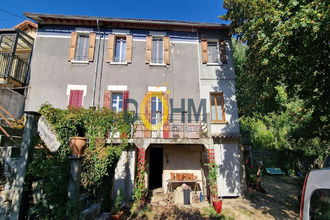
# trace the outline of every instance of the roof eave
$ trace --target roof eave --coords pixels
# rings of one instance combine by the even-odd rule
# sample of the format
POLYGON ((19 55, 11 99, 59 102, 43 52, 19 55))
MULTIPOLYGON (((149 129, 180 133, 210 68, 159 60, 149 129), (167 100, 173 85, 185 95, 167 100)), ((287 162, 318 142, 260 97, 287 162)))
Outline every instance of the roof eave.
POLYGON ((36 13, 24 12, 23 16, 24 15, 29 18, 36 21, 40 24, 58 24, 71 25, 69 24, 78 25, 95 25, 97 20, 98 20, 101 25, 114 25, 118 24, 125 25, 130 25, 134 24, 141 25, 159 25, 171 27, 183 28, 212 29, 229 29, 229 25, 225 24, 206 23, 196 22, 175 21, 159 20, 138 19, 124 18, 113 18, 101 17, 85 16, 69 15, 47 14, 40 14, 36 13))

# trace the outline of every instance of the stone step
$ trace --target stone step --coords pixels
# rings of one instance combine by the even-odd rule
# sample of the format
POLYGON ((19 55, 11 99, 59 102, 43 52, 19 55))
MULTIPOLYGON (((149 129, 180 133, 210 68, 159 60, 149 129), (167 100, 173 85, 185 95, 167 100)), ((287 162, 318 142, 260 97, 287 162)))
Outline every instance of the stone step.
MULTIPOLYGON (((15 144, 10 138, 5 135, 0 135, 0 146, 4 146, 5 147, 10 146, 14 146, 15 144)), ((18 146, 20 146, 22 142, 22 136, 11 136, 14 140, 18 146)))
POLYGON ((83 209, 81 220, 93 220, 97 218, 99 215, 100 217, 100 204, 94 204, 92 205, 88 208, 84 210, 83 209))
POLYGON ((111 218, 111 214, 109 213, 103 213, 98 217, 97 216, 96 220, 110 220, 111 218))

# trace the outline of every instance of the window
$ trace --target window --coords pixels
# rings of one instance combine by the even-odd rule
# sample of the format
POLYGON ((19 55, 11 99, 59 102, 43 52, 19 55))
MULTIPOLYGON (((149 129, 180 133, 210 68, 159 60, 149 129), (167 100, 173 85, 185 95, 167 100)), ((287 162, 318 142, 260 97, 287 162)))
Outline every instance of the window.
POLYGON ((202 51, 202 62, 205 64, 226 64, 227 62, 227 57, 226 52, 225 41, 223 40, 218 41, 202 39, 201 41, 202 51))
POLYGON ((150 35, 149 34, 146 38, 146 63, 151 64, 149 65, 155 64, 155 65, 159 64, 163 65, 168 64, 166 65, 170 64, 170 39, 168 36, 162 37, 154 37, 150 35))
POLYGON ((207 43, 208 51, 208 63, 219 63, 219 54, 218 43, 216 42, 209 42, 207 43))
POLYGON ((0 50, 1 54, 3 52, 12 52, 12 48, 14 43, 15 37, 15 35, 14 34, 8 35, 10 34, 4 34, 0 36, 0 50))
POLYGON ((210 96, 211 114, 211 120, 214 121, 224 122, 225 120, 225 113, 224 104, 223 93, 211 93, 210 96))
POLYGON ((162 101, 158 98, 156 97, 152 97, 151 104, 151 124, 158 124, 158 123, 162 118, 162 114, 157 113, 160 112, 162 113, 163 111, 162 101))
POLYGON ((126 60, 126 38, 124 37, 119 37, 117 38, 116 39, 115 51, 114 62, 125 62, 126 60))
POLYGON ((152 38, 152 58, 151 63, 162 64, 164 63, 164 52, 163 48, 164 44, 163 42, 163 38, 152 38))
POLYGON ((108 46, 107 51, 107 62, 109 62, 112 64, 124 64, 131 63, 132 61, 132 52, 133 36, 129 34, 125 36, 121 35, 117 36, 113 34, 109 34, 108 46))
POLYGON ((73 107, 73 106, 78 108, 82 107, 83 103, 83 99, 87 92, 87 85, 76 85, 68 84, 67 87, 66 95, 68 96, 68 102, 67 104, 69 108, 73 107))
POLYGON ((117 113, 121 111, 122 111, 123 107, 123 93, 121 92, 122 93, 116 92, 118 93, 113 93, 112 96, 112 101, 111 99, 112 106, 111 104, 111 109, 117 113))
POLYGON ((330 219, 330 190, 328 189, 316 189, 313 193, 311 197, 310 203, 309 218, 312 219, 330 219))
POLYGON ((88 35, 78 35, 77 42, 76 51, 74 60, 79 61, 88 61, 87 58, 88 51, 89 37, 88 35))
POLYGON ((94 58, 94 50, 96 37, 96 33, 90 33, 88 34, 84 33, 72 32, 71 35, 71 40, 70 45, 69 56, 68 61, 75 62, 92 62, 94 58))
POLYGON ((84 91, 82 90, 70 90, 69 103, 69 110, 71 107, 75 107, 78 108, 82 107, 83 97, 83 95, 84 91))
POLYGON ((108 90, 105 90, 104 93, 104 98, 103 107, 110 109, 111 109, 117 113, 122 111, 126 109, 127 110, 128 110, 129 92, 127 89, 127 86, 108 86, 108 90), (125 90, 122 89, 125 88, 125 90))

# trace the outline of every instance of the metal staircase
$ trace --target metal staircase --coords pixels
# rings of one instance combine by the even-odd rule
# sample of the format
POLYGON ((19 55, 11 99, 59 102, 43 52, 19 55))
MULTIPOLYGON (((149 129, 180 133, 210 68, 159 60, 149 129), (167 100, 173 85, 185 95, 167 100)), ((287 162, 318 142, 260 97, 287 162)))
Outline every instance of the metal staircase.
POLYGON ((24 120, 13 117, 10 113, 0 106, 0 216, 6 216, 9 214, 11 205, 11 188, 12 182, 16 175, 17 169, 16 170, 17 164, 21 155, 21 145, 23 133, 24 124, 24 120))

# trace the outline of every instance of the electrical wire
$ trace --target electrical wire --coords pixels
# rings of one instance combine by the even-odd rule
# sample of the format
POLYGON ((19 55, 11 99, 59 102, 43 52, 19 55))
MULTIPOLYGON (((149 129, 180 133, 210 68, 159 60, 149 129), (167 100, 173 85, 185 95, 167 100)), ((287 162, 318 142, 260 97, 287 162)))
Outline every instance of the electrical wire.
POLYGON ((25 20, 27 19, 20 16, 7 11, 2 9, 0 9, 0 11, 2 11, 9 14, 17 17, 25 20))

